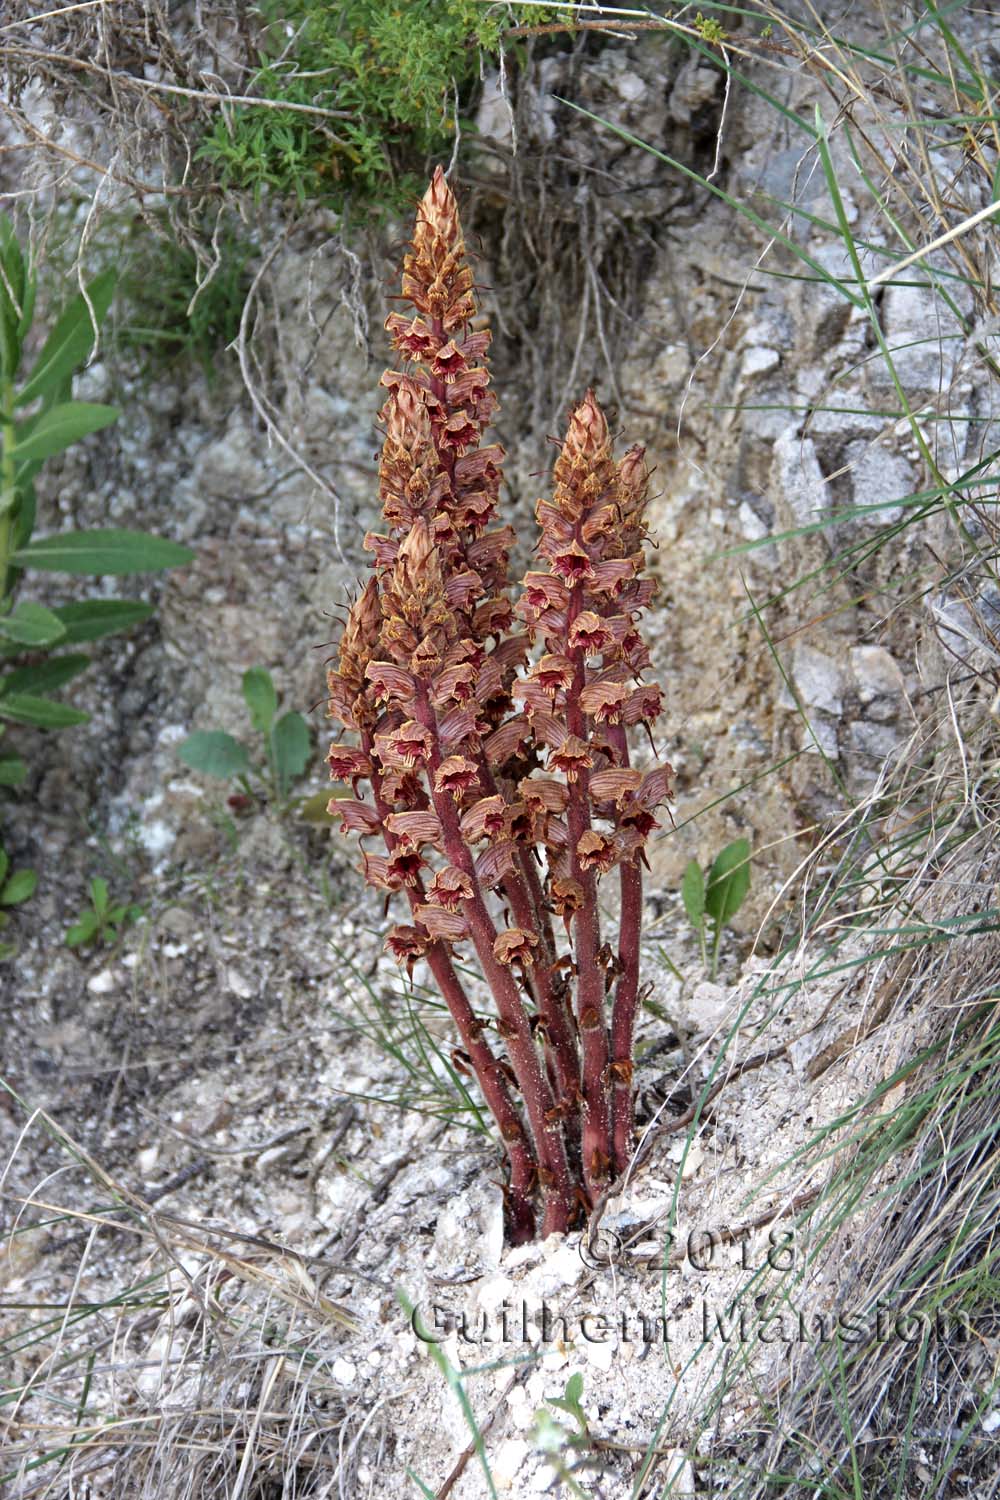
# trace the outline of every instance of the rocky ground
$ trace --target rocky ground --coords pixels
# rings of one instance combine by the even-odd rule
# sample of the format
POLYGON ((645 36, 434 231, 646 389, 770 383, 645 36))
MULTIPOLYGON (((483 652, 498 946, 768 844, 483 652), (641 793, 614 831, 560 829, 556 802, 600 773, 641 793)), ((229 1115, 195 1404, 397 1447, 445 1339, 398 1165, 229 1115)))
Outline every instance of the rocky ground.
MULTIPOLYGON (((104 1217, 125 1192, 141 1233, 83 1218, 17 1236, 0 1271, 6 1333, 24 1325, 18 1303, 102 1304, 92 1410, 155 1422, 152 1457, 94 1476, 89 1495, 187 1494, 179 1478, 199 1429, 194 1415, 221 1388, 207 1333, 216 1315, 248 1313, 226 1399, 243 1414, 215 1433, 239 1470, 231 1494, 266 1496, 278 1446, 308 1470, 311 1431, 337 1435, 342 1493, 381 1494, 413 1473, 439 1493, 457 1464, 454 1495, 489 1494, 468 1416, 398 1298, 406 1295, 454 1369, 480 1368, 463 1387, 486 1434, 493 1484, 513 1494, 539 1493, 582 1457, 566 1410, 544 1405, 583 1374, 581 1404, 592 1439, 577 1480, 586 1494, 694 1493, 687 1452, 740 1428, 762 1384, 780 1377, 786 1341, 757 1348, 738 1397, 703 1419, 720 1365, 739 1357, 739 1337, 722 1336, 733 1297, 773 1271, 796 1199, 816 1184, 786 1164, 812 1133, 890 1075, 904 1036, 885 1025, 876 984, 790 983, 769 961, 793 932, 804 903, 797 872, 831 826, 921 734, 950 673, 976 666, 1000 595, 946 583, 958 542, 943 509, 876 549, 928 482, 927 451, 897 412, 865 312, 823 286, 770 273, 797 264, 719 199, 679 186, 664 164, 576 119, 570 132, 551 97, 573 71, 557 49, 537 77, 522 153, 540 152, 562 130, 583 182, 611 165, 620 185, 611 207, 633 230, 647 268, 612 387, 596 323, 570 373, 617 408, 623 442, 643 441, 655 471, 653 570, 661 587, 649 630, 657 678, 668 687, 663 746, 678 775, 674 826, 650 854, 644 958, 653 983, 640 1037, 640 1119, 650 1128, 646 1151, 590 1243, 504 1249, 496 1151, 440 1073, 421 1063, 414 1020, 445 1040, 433 994, 407 996, 381 952, 384 913, 327 831, 268 805, 234 813, 224 788, 185 770, 177 744, 196 727, 247 735, 240 675, 266 665, 288 705, 310 715, 317 755, 300 792, 323 790, 323 644, 366 558, 362 534, 374 521, 378 381, 391 256, 367 261, 360 289, 371 336, 359 342, 358 304, 342 294, 353 268, 305 232, 283 246, 273 265, 259 345, 283 431, 325 488, 267 435, 230 354, 219 352, 214 380, 187 368, 140 378, 111 348, 78 382, 78 394, 123 409, 121 423, 76 448, 40 495, 47 525, 138 525, 184 541, 196 551, 190 567, 137 586, 156 616, 127 639, 100 643, 74 697, 92 723, 62 736, 35 737, 30 783, 4 811, 5 842, 41 875, 38 894, 13 920, 19 949, 3 973, 0 1156, 10 1218, 27 1197, 104 1217), (707 977, 678 896, 682 871, 743 834, 754 846, 752 895, 727 934, 719 983, 707 977), (115 897, 143 908, 119 942, 74 952, 62 942, 91 877, 105 875, 115 897), (106 1304, 153 1269, 166 1304, 106 1304), (692 1131, 686 1114, 708 1080, 729 1079, 692 1131), (857 557, 837 578, 813 570, 854 544, 857 557), (271 1421, 280 1391, 300 1404, 271 1421), (825 533, 781 534, 837 517, 825 533)), ((718 144, 720 182, 762 213, 792 199, 816 219, 794 232, 818 265, 846 273, 826 181, 787 121, 751 95, 724 99, 721 75, 649 44, 605 48, 590 65, 581 101, 624 129, 711 169, 718 144)), ((971 333, 944 337, 933 290, 891 286, 878 306, 883 336, 897 349, 897 374, 941 470, 959 473, 996 447, 995 387, 977 378, 996 336, 970 305, 971 333)), ((500 290, 489 291, 512 520, 527 529, 549 454, 531 421, 544 404, 521 347, 505 353, 500 290)), ((59 1355, 74 1346, 74 1324, 16 1353, 16 1377, 51 1393, 17 1407, 44 1440, 44 1423, 80 1396, 80 1367, 59 1383, 59 1355)), ((487 219, 510 126, 496 82, 480 116, 484 147, 467 192, 487 219)), ((804 115, 824 96, 808 72, 784 75, 786 108, 804 115)), ((482 282, 502 285, 501 246, 484 241, 482 282)), ((870 211, 860 184, 844 210, 860 232, 870 211)), ((817 952, 800 954, 797 980, 817 969, 817 952)), ((973 694, 964 707, 980 723, 989 701, 973 694)))

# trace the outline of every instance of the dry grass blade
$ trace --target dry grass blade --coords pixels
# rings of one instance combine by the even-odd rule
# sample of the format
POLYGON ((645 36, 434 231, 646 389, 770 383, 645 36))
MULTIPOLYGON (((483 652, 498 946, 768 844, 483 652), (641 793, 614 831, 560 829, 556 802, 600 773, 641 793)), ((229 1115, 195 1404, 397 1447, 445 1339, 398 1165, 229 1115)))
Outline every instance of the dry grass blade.
MULTIPOLYGON (((7 1375, 0 1396, 1 1491, 12 1500, 68 1495, 89 1479, 95 1494, 144 1497, 260 1496, 272 1482, 277 1493, 305 1496, 334 1493, 343 1482, 350 1490, 357 1463, 378 1454, 385 1432, 373 1413, 362 1411, 330 1373, 345 1334, 358 1326, 350 1312, 324 1294, 321 1281, 337 1266, 289 1251, 265 1237, 237 1233, 159 1212, 107 1173, 45 1114, 38 1111, 18 1145, 27 1154, 38 1128, 57 1141, 66 1159, 65 1197, 97 1192, 111 1205, 91 1210, 51 1202, 51 1187, 4 1197, 15 1210, 6 1247, 11 1269, 28 1271, 9 1282, 0 1331, 7 1375), (31 1265, 47 1249, 71 1282, 62 1304, 30 1299, 31 1265), (145 1258, 135 1257, 135 1237, 147 1242, 145 1258)), ((4 1174, 13 1176, 21 1164, 12 1160, 4 1174)))

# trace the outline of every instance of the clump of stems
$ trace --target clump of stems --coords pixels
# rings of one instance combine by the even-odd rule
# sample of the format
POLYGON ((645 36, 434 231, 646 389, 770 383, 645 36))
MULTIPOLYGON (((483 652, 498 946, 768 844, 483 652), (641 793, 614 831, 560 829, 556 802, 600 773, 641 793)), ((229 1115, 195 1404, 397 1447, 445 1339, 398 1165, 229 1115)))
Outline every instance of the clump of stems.
POLYGON ((504 452, 482 438, 497 406, 485 360, 491 334, 482 324, 454 197, 439 167, 419 207, 401 284, 408 312, 392 312, 386 324, 404 369, 386 371, 379 487, 386 533, 365 537, 375 569, 348 613, 336 668, 328 673, 329 712, 358 743, 335 742, 328 755, 332 778, 352 785, 355 800, 331 800, 343 832, 360 835, 365 879, 407 900, 410 920, 392 928, 385 945, 400 965, 426 961, 460 1034, 455 1063, 475 1075, 505 1144, 510 1168, 505 1189, 512 1240, 531 1238, 540 1204, 542 1234, 569 1229, 627 1165, 632 1147, 632 1043, 638 1002, 643 850, 670 793, 670 766, 632 767, 627 731, 650 724, 661 712, 661 689, 641 680, 650 657, 636 626, 656 587, 642 572, 648 474, 640 446, 615 461, 606 420, 591 391, 573 411, 554 471, 553 497, 537 501, 537 563, 512 599, 507 580, 513 529, 495 524, 504 452), (492 994, 496 1016, 486 1022, 473 1011, 454 958, 471 945, 492 994), (597 884, 614 870, 621 887, 617 945, 602 939, 597 884))

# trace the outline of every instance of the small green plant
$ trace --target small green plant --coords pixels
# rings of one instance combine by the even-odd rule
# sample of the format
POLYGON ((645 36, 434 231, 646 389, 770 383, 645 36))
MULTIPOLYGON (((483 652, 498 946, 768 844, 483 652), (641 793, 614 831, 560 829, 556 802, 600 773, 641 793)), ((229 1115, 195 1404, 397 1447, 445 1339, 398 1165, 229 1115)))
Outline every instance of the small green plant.
POLYGON ((747 839, 740 838, 724 848, 714 860, 706 876, 695 858, 688 862, 683 878, 681 893, 686 912, 700 939, 703 961, 708 968, 707 938, 708 924, 712 923, 712 941, 710 971, 713 981, 717 975, 719 954, 723 929, 741 907, 750 889, 750 845, 747 839))
POLYGON ((699 11, 695 18, 694 25, 695 29, 703 40, 710 44, 721 45, 726 39, 726 33, 720 22, 713 18, 707 18, 699 11))
POLYGON ((90 906, 82 909, 65 936, 66 945, 75 948, 90 943, 99 944, 116 942, 126 927, 138 920, 145 914, 142 906, 125 903, 111 905, 107 880, 95 876, 89 883, 90 906))
MULTIPOLYGON (((86 668, 89 655, 62 649, 94 640, 149 617, 151 606, 131 600, 88 599, 51 607, 19 597, 26 569, 82 575, 133 574, 190 562, 192 552, 169 541, 138 532, 117 529, 66 532, 40 537, 34 536, 37 506, 34 482, 45 461, 118 419, 115 407, 72 400, 71 378, 90 354, 114 292, 114 273, 105 271, 71 299, 53 325, 24 380, 18 379, 34 322, 36 279, 29 254, 22 248, 9 218, 0 214, 0 720, 51 730, 82 724, 90 715, 49 696, 86 668)), ((26 781, 28 766, 18 754, 0 754, 0 787, 17 788, 26 781)))
POLYGON ((568 1379, 563 1396, 545 1397, 546 1406, 538 1409, 535 1414, 534 1440, 537 1447, 544 1454, 549 1466, 574 1496, 586 1500, 586 1493, 573 1477, 573 1470, 567 1458, 591 1447, 591 1436, 586 1416, 581 1404, 583 1389, 583 1376, 576 1372, 568 1379), (570 1414, 577 1425, 577 1431, 572 1431, 553 1417, 547 1406, 570 1414))
POLYGON ((440 150, 453 133, 459 88, 479 75, 480 54, 497 52, 504 28, 519 21, 540 22, 549 17, 545 8, 518 5, 486 6, 471 0, 343 0, 334 7, 316 0, 263 0, 258 9, 264 25, 258 70, 246 92, 285 109, 241 104, 222 112, 197 153, 217 169, 224 184, 260 192, 266 188, 329 201, 340 211, 349 201, 360 200, 397 208, 413 199, 416 181, 405 169, 415 167, 425 153, 440 150))
POLYGON ((253 730, 263 738, 263 758, 255 761, 246 745, 222 730, 195 731, 177 747, 179 756, 191 769, 221 780, 235 780, 242 790, 229 800, 236 811, 244 808, 260 788, 271 801, 287 804, 292 784, 304 772, 312 753, 308 724, 298 712, 290 710, 278 717, 278 697, 270 673, 262 667, 252 667, 243 674, 242 690, 253 730))
POLYGON ((726 39, 726 34, 720 21, 716 21, 711 17, 707 17, 699 11, 694 19, 694 28, 702 39, 710 45, 720 46, 726 39))
MULTIPOLYGON (((9 857, 1 844, 0 846, 0 932, 8 924, 9 917, 6 909, 20 904, 29 899, 36 889, 38 876, 35 870, 27 868, 11 872, 9 857)), ((0 961, 11 958, 16 951, 15 944, 0 941, 0 961)))
POLYGON ((583 1376, 578 1372, 572 1375, 567 1382, 562 1397, 545 1397, 547 1405, 567 1413, 576 1421, 580 1436, 585 1439, 589 1439, 589 1428, 587 1418, 581 1403, 583 1391, 583 1376))

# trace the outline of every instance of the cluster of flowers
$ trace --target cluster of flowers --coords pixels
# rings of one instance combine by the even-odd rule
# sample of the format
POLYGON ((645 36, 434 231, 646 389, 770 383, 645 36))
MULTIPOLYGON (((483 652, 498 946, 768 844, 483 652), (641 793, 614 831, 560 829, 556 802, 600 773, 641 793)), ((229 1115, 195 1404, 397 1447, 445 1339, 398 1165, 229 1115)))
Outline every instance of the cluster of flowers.
POLYGON ((555 468, 553 497, 538 501, 537 571, 528 572, 516 603, 507 591, 512 528, 495 524, 504 450, 481 439, 496 407, 485 360, 491 334, 472 327, 477 303, 454 197, 439 168, 420 205, 401 287, 413 316, 393 312, 386 324, 406 371, 386 371, 379 491, 387 534, 366 537, 375 570, 348 613, 336 669, 328 673, 329 712, 360 744, 334 743, 328 756, 332 778, 352 785, 355 800, 331 800, 344 832, 361 835, 364 875, 372 885, 406 897, 410 920, 391 929, 386 946, 401 965, 426 960, 459 1031, 456 1063, 475 1074, 508 1150, 508 1219, 515 1242, 536 1232, 535 1204, 542 1201, 542 1233, 567 1230, 627 1164, 632 1145, 632 1039, 638 997, 643 848, 671 791, 668 765, 642 771, 630 765, 627 730, 653 721, 661 712, 661 691, 641 680, 650 658, 635 623, 655 590, 642 573, 647 472, 641 447, 614 462, 607 424, 592 392, 575 409, 555 468), (474 1012, 452 959, 469 942, 495 999, 496 1017, 487 1023, 474 1012), (620 873, 621 913, 617 948, 601 940, 596 883, 614 869, 620 873))

